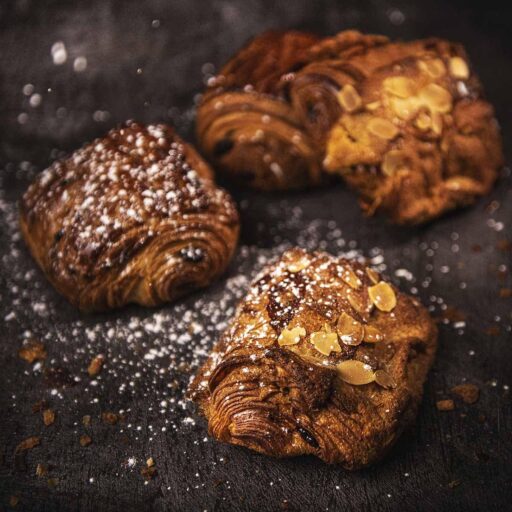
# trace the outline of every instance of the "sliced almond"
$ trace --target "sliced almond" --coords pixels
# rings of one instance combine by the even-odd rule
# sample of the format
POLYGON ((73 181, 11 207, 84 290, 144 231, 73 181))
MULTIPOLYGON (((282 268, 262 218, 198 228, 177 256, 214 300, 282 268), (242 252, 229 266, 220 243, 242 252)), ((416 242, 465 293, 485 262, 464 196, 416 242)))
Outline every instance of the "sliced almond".
POLYGON ((366 104, 366 109, 370 111, 374 111, 378 109, 381 105, 382 104, 378 101, 374 101, 366 104))
POLYGON ((416 118, 415 120, 415 124, 420 130, 425 131, 430 129, 432 124, 432 120, 430 116, 425 112, 420 112, 416 118))
POLYGON ((469 76, 469 68, 465 60, 459 57, 452 57, 449 62, 449 69, 450 73, 454 78, 461 79, 467 79, 469 76))
POLYGON ((387 389, 391 389, 396 388, 397 384, 395 380, 390 374, 383 370, 377 370, 375 373, 375 382, 381 386, 387 389))
POLYGON ((384 335, 378 329, 374 327, 369 325, 365 325, 364 328, 364 336, 363 341, 369 343, 376 343, 380 342, 384 340, 384 335))
POLYGON ((353 289, 358 289, 362 286, 362 282, 361 281, 355 273, 350 267, 346 266, 343 270, 341 274, 341 276, 342 280, 346 283, 353 289))
POLYGON ((380 277, 379 275, 376 271, 369 267, 366 268, 366 273, 371 281, 375 284, 376 284, 380 281, 380 277))
POLYGON ((301 327, 295 327, 290 330, 285 328, 280 334, 278 340, 278 344, 281 346, 287 346, 294 345, 299 343, 300 339, 306 335, 306 330, 301 327))
POLYGON ((419 96, 423 103, 428 106, 430 110, 446 113, 450 111, 452 107, 452 98, 449 92, 442 87, 432 82, 420 90, 419 96))
POLYGON ((393 76, 385 79, 383 83, 384 89, 391 94, 401 98, 407 98, 414 95, 414 84, 412 80, 406 77, 402 76, 393 76))
POLYGON ((338 319, 337 326, 337 332, 339 337, 344 344, 354 346, 361 344, 364 334, 364 329, 362 324, 343 311, 338 319))
POLYGON ((338 100, 344 110, 350 113, 355 111, 359 109, 362 105, 362 101, 357 91, 351 84, 346 84, 341 90, 338 94, 338 100))
POLYGON ((383 139, 390 140, 394 139, 399 133, 398 128, 390 121, 384 118, 375 117, 371 119, 368 123, 368 130, 374 135, 378 137, 383 139))
POLYGON ((395 293, 393 289, 389 284, 384 281, 382 281, 377 284, 373 286, 368 288, 368 293, 370 298, 375 306, 380 310, 386 312, 390 312, 395 308, 396 304, 396 297, 395 293))
POLYGON ((310 341, 314 346, 316 350, 324 355, 329 356, 331 352, 341 352, 341 348, 338 341, 338 337, 337 333, 328 331, 324 329, 323 331, 318 331, 311 334, 310 341))
POLYGON ((412 97, 405 99, 396 97, 390 99, 390 106, 394 113, 401 119, 408 120, 414 117, 418 111, 421 105, 421 103, 417 97, 412 97))
POLYGON ((347 293, 347 299, 349 303, 355 311, 364 317, 370 312, 372 305, 369 301, 365 301, 363 297, 357 293, 347 293))
POLYGON ((441 59, 430 59, 423 61, 419 61, 419 67, 433 78, 438 78, 442 76, 446 73, 446 67, 441 59))
POLYGON ((300 258, 299 260, 289 263, 287 266, 288 271, 292 273, 296 273, 299 272, 304 269, 308 266, 310 262, 307 258, 300 258))
POLYGON ((400 150, 391 150, 384 155, 383 161, 381 165, 381 168, 384 174, 391 177, 400 169, 407 167, 408 160, 407 156, 405 152, 400 150))
POLYGON ((353 385, 362 385, 370 383, 375 380, 375 375, 372 369, 369 365, 357 360, 346 360, 338 364, 337 367, 338 374, 343 381, 353 385))
POLYGON ((443 115, 438 112, 433 112, 432 117, 432 130, 436 135, 440 135, 442 134, 443 126, 443 120, 442 116, 443 115))

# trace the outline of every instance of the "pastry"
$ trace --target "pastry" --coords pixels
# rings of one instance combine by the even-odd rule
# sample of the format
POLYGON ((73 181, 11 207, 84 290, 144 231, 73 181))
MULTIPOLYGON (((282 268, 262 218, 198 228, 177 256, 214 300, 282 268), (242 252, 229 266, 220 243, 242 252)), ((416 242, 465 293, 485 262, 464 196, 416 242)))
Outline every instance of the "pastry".
POLYGON ((437 342, 437 329, 425 308, 414 298, 400 292, 372 269, 360 263, 320 252, 308 253, 300 249, 292 249, 261 273, 238 308, 232 322, 191 384, 189 392, 208 421, 209 432, 218 440, 247 447, 270 456, 283 457, 312 454, 329 463, 338 463, 349 469, 356 469, 373 463, 382 457, 416 416, 426 375, 433 361, 437 342))
POLYGON ((239 228, 237 209, 229 195, 215 185, 210 169, 190 145, 186 144, 166 125, 143 125, 128 121, 125 125, 75 152, 69 157, 54 163, 38 176, 21 200, 21 230, 32 254, 56 289, 83 311, 96 311, 114 308, 130 303, 153 306, 169 301, 191 290, 206 286, 226 269, 237 243, 239 228))
POLYGON ((503 160, 500 135, 492 107, 483 97, 482 87, 461 46, 436 38, 403 43, 390 41, 385 37, 347 31, 332 37, 319 40, 312 36, 295 32, 265 34, 257 38, 231 60, 212 81, 198 110, 198 136, 205 153, 221 168, 235 176, 249 176, 249 183, 258 188, 269 189, 302 187, 321 183, 325 174, 339 175, 359 194, 361 206, 368 215, 380 211, 398 224, 417 224, 430 220, 451 209, 469 204, 490 191, 503 160))

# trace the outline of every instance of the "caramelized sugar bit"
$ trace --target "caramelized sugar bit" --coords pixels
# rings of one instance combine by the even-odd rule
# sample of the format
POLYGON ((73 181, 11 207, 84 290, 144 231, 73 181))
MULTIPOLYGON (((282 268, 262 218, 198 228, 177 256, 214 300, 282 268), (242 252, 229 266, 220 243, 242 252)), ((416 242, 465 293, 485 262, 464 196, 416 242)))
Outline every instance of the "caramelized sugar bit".
POLYGON ((287 346, 294 345, 299 343, 300 339, 306 335, 306 330, 301 327, 295 327, 292 329, 284 329, 280 334, 278 340, 278 344, 281 346, 287 346))
POLYGON ((396 304, 396 297, 395 293, 393 289, 389 284, 384 281, 382 281, 377 284, 373 286, 368 288, 368 291, 370 298, 375 306, 380 310, 386 312, 390 312, 395 308, 396 304))
POLYGON ((338 319, 337 326, 337 332, 339 337, 344 344, 353 346, 358 345, 362 342, 364 335, 364 329, 361 323, 360 323, 343 311, 338 319))
POLYGON ((362 385, 370 383, 375 380, 375 374, 369 365, 357 360, 346 360, 338 364, 337 367, 338 374, 343 381, 353 385, 362 385))

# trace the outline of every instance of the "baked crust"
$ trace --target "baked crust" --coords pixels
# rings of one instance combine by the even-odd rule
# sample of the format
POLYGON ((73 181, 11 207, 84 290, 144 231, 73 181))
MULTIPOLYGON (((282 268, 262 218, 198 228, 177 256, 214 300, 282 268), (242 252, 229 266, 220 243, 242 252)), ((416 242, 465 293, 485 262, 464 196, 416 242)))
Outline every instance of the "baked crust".
POLYGON ((172 300, 190 290, 206 286, 224 271, 232 256, 238 239, 239 223, 235 205, 227 192, 215 186, 210 168, 189 145, 183 142, 170 127, 162 124, 145 127, 132 121, 76 151, 69 157, 55 162, 38 176, 22 198, 20 212, 21 230, 33 256, 57 290, 83 311, 96 311, 119 307, 131 302, 150 307, 172 300))
POLYGON ((319 252, 307 253, 298 248, 285 252, 280 260, 263 270, 240 305, 230 325, 191 384, 189 393, 207 419, 210 433, 218 440, 247 447, 270 456, 283 457, 312 454, 329 463, 339 463, 350 470, 371 464, 381 458, 415 417, 422 394, 423 384, 434 357, 437 340, 437 330, 427 311, 413 298, 382 283, 380 276, 359 263, 319 252), (377 301, 384 311, 374 306, 371 299, 381 287, 386 290, 377 301), (325 356, 326 333, 332 343, 333 332, 338 345, 332 344, 330 354, 325 356))
POLYGON ((416 224, 428 221, 451 209, 470 204, 490 191, 503 160, 500 135, 492 107, 484 98, 482 87, 461 45, 438 39, 428 39, 403 43, 389 41, 386 37, 347 31, 323 40, 301 32, 267 33, 258 37, 232 58, 210 85, 198 110, 198 138, 207 156, 231 176, 246 181, 252 186, 265 190, 299 188, 323 183, 326 174, 340 175, 358 194, 365 213, 383 212, 395 223, 416 224))

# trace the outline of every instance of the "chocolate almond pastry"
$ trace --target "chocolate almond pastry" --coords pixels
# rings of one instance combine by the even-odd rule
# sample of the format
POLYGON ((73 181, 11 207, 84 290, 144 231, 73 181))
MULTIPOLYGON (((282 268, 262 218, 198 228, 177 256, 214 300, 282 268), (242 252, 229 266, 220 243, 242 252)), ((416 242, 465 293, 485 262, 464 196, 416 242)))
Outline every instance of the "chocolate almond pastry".
POLYGON ((239 223, 236 207, 228 194, 215 185, 210 169, 190 145, 185 143, 166 125, 143 126, 134 122, 130 122, 77 151, 67 158, 56 162, 38 176, 21 200, 21 229, 32 254, 56 289, 82 310, 89 311, 115 308, 131 302, 151 306, 172 300, 190 290, 206 286, 224 271, 232 256, 238 239, 239 223))
POLYGON ((438 39, 431 39, 408 42, 391 42, 385 37, 347 31, 323 40, 298 32, 268 33, 256 38, 224 67, 210 85, 198 112, 198 135, 206 154, 223 169, 235 176, 247 176, 251 185, 264 189, 303 187, 320 183, 323 173, 339 175, 359 193, 362 207, 368 214, 383 211, 393 222, 415 224, 427 221, 451 209, 472 203, 476 198, 489 192, 503 159, 500 135, 492 107, 484 98, 481 85, 461 45, 438 39))
POLYGON ((381 278, 378 273, 360 263, 320 252, 308 253, 298 248, 285 253, 279 261, 263 270, 238 308, 233 320, 192 383, 189 392, 208 420, 209 432, 218 440, 247 447, 270 456, 283 457, 312 454, 329 463, 339 463, 350 470, 371 464, 381 458, 415 417, 422 394, 423 384, 434 357, 437 340, 437 330, 426 309, 414 298, 402 293, 381 278))

